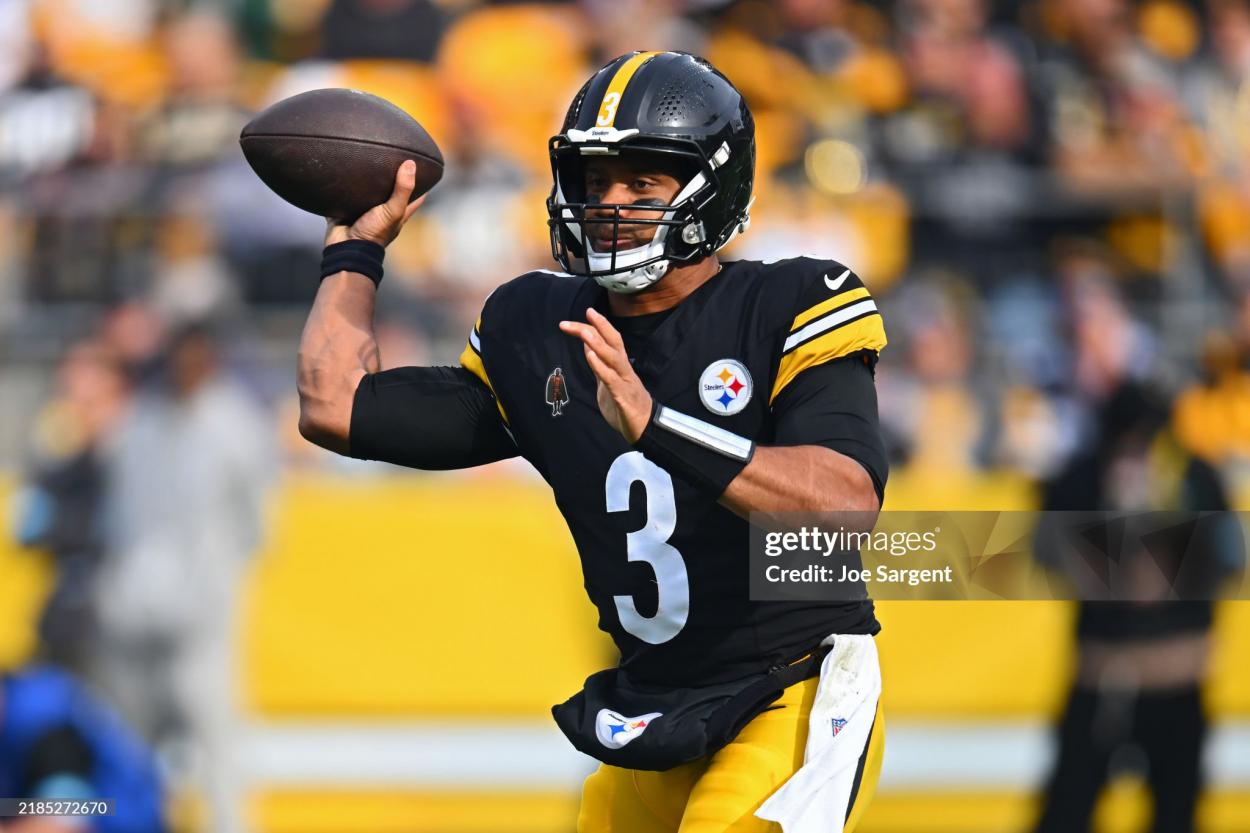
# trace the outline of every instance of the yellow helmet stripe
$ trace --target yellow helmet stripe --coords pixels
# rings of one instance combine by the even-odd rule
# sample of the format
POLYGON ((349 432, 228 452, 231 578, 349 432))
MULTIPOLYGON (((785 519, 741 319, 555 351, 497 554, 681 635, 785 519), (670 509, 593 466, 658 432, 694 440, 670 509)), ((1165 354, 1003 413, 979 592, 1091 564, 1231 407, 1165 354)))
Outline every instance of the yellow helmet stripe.
POLYGON ((620 101, 629 82, 640 67, 653 57, 662 53, 654 51, 638 53, 623 63, 616 71, 602 99, 595 125, 597 127, 612 128, 620 101))

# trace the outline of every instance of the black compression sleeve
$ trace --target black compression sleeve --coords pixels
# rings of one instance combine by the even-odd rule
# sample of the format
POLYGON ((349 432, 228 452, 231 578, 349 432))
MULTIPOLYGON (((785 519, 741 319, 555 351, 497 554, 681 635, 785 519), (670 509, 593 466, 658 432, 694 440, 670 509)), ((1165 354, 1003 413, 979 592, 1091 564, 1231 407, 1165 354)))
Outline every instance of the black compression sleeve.
POLYGON ((461 367, 403 367, 365 376, 355 392, 349 438, 351 457, 382 461, 413 468, 439 470, 471 467, 515 456, 520 453, 507 431, 490 389, 469 371, 461 367))
POLYGON ((790 382, 774 402, 776 429, 773 444, 781 446, 806 445, 824 446, 854 459, 862 465, 870 476, 879 499, 883 500, 888 467, 885 449, 880 430, 873 368, 876 356, 867 352, 861 352, 807 369, 790 382))

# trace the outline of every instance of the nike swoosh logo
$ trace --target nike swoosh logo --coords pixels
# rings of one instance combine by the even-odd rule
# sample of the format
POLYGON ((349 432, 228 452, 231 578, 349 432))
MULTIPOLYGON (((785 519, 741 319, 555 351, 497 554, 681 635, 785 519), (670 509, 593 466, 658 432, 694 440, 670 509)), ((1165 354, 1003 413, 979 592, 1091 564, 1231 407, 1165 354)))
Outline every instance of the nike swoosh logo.
POLYGON ((850 270, 846 269, 836 280, 831 280, 828 275, 824 275, 824 281, 826 285, 831 291, 835 291, 840 288, 850 274, 850 270))

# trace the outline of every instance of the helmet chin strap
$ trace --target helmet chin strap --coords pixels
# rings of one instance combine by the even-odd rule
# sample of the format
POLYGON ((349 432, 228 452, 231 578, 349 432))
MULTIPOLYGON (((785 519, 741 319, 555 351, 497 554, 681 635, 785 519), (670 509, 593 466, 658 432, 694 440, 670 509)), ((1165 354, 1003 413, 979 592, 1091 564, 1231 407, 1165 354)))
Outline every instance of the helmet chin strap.
POLYGON ((596 282, 610 291, 620 294, 634 294, 647 288, 659 281, 668 272, 670 261, 666 259, 645 266, 624 272, 593 276, 596 282))
POLYGON ((667 233, 671 230, 665 226, 656 230, 651 241, 641 246, 614 254, 595 253, 592 248, 587 250, 587 263, 594 271, 593 276, 597 283, 611 291, 623 294, 632 294, 647 288, 661 279, 669 270, 670 260, 666 258, 647 263, 654 258, 665 253, 667 233), (617 266, 617 270, 609 272, 614 260, 617 266), (629 268, 632 263, 646 264, 629 268))

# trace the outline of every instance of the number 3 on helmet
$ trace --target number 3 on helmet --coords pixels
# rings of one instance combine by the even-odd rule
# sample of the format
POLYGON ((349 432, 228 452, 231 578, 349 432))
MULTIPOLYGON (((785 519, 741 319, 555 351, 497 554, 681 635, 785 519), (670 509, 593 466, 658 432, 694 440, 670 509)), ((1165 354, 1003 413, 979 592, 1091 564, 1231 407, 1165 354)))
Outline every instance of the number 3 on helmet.
POLYGON ((561 132, 549 141, 554 186, 546 204, 554 259, 569 273, 591 277, 613 292, 638 292, 661 279, 672 263, 692 263, 715 252, 748 227, 755 162, 754 121, 743 97, 727 78, 700 57, 678 52, 638 52, 620 56, 595 73, 574 98, 561 132), (625 220, 619 213, 632 207, 587 202, 584 167, 586 160, 600 155, 661 154, 670 169, 681 171, 683 185, 670 204, 650 217, 639 217, 637 209, 625 220), (598 252, 587 243, 589 224, 656 225, 651 242, 631 249, 598 252))

